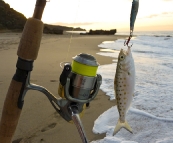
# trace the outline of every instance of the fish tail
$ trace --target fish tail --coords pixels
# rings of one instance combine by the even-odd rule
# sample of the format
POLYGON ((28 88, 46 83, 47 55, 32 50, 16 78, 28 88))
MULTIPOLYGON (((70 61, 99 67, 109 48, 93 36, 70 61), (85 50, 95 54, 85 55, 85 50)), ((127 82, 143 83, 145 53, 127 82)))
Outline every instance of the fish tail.
POLYGON ((113 135, 114 136, 121 128, 125 128, 127 130, 131 133, 132 133, 132 129, 128 123, 127 121, 123 122, 122 123, 119 119, 118 122, 114 130, 113 135))

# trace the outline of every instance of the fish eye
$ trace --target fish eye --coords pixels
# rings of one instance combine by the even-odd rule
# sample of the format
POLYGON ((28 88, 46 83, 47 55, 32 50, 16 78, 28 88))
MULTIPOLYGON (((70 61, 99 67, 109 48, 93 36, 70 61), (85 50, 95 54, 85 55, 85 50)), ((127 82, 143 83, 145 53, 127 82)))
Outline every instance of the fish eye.
POLYGON ((123 60, 124 58, 124 56, 122 54, 120 57, 120 60, 123 60))

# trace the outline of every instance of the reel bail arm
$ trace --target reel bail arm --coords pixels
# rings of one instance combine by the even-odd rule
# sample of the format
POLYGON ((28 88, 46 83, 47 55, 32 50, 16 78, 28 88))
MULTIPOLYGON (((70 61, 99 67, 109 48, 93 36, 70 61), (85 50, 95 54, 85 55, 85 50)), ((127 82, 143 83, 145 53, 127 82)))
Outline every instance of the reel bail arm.
POLYGON ((99 74, 97 74, 96 78, 96 82, 94 90, 90 95, 88 99, 81 99, 73 98, 69 93, 70 82, 70 78, 68 76, 67 81, 67 83, 65 85, 65 97, 69 100, 73 102, 83 103, 87 103, 93 100, 96 96, 99 90, 100 86, 102 82, 102 76, 99 74))

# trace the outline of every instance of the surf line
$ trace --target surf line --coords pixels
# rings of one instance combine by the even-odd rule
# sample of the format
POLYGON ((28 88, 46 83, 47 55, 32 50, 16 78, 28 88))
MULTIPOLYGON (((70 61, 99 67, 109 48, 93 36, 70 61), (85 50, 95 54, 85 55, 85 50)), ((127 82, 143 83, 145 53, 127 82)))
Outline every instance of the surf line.
POLYGON ((132 107, 129 109, 129 112, 143 116, 145 116, 149 118, 159 120, 157 121, 169 122, 173 122, 173 119, 171 118, 166 118, 158 117, 144 111, 137 109, 136 109, 132 107))

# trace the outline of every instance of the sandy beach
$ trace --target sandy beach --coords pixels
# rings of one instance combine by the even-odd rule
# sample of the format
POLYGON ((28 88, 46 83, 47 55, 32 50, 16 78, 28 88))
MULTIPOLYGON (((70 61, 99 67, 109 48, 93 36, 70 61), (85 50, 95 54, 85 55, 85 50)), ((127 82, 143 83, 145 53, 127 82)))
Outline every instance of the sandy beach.
MULTIPOLYGON (((70 41, 70 34, 60 35, 51 35, 43 35, 39 52, 38 58, 34 63, 34 67, 31 76, 31 82, 45 87, 50 91, 56 96, 59 96, 57 92, 59 83, 59 77, 62 71, 60 67, 60 62, 71 62, 73 57, 78 54, 83 53, 87 53, 93 55, 97 60, 100 65, 112 63, 112 57, 104 57, 96 54, 99 50, 98 45, 104 41, 113 41, 121 38, 125 38, 125 36, 119 36, 115 35, 107 36, 96 36, 82 35, 74 34, 70 41)), ((67 122, 56 112, 45 95, 37 91, 28 91, 25 97, 25 101, 17 128, 13 139, 13 143, 81 143, 81 140, 75 125, 67 122)), ((2 112, 3 104, 9 85, 14 74, 16 69, 17 53, 18 44, 20 43, 21 33, 0 33, 0 100, 0 117, 2 112)), ((110 101, 108 97, 100 90, 96 98, 91 102, 90 107, 85 110, 85 114, 82 120, 89 141, 91 141, 103 138, 106 134, 94 134, 92 130, 94 123, 98 116, 111 107, 115 105, 115 101, 110 101)))

